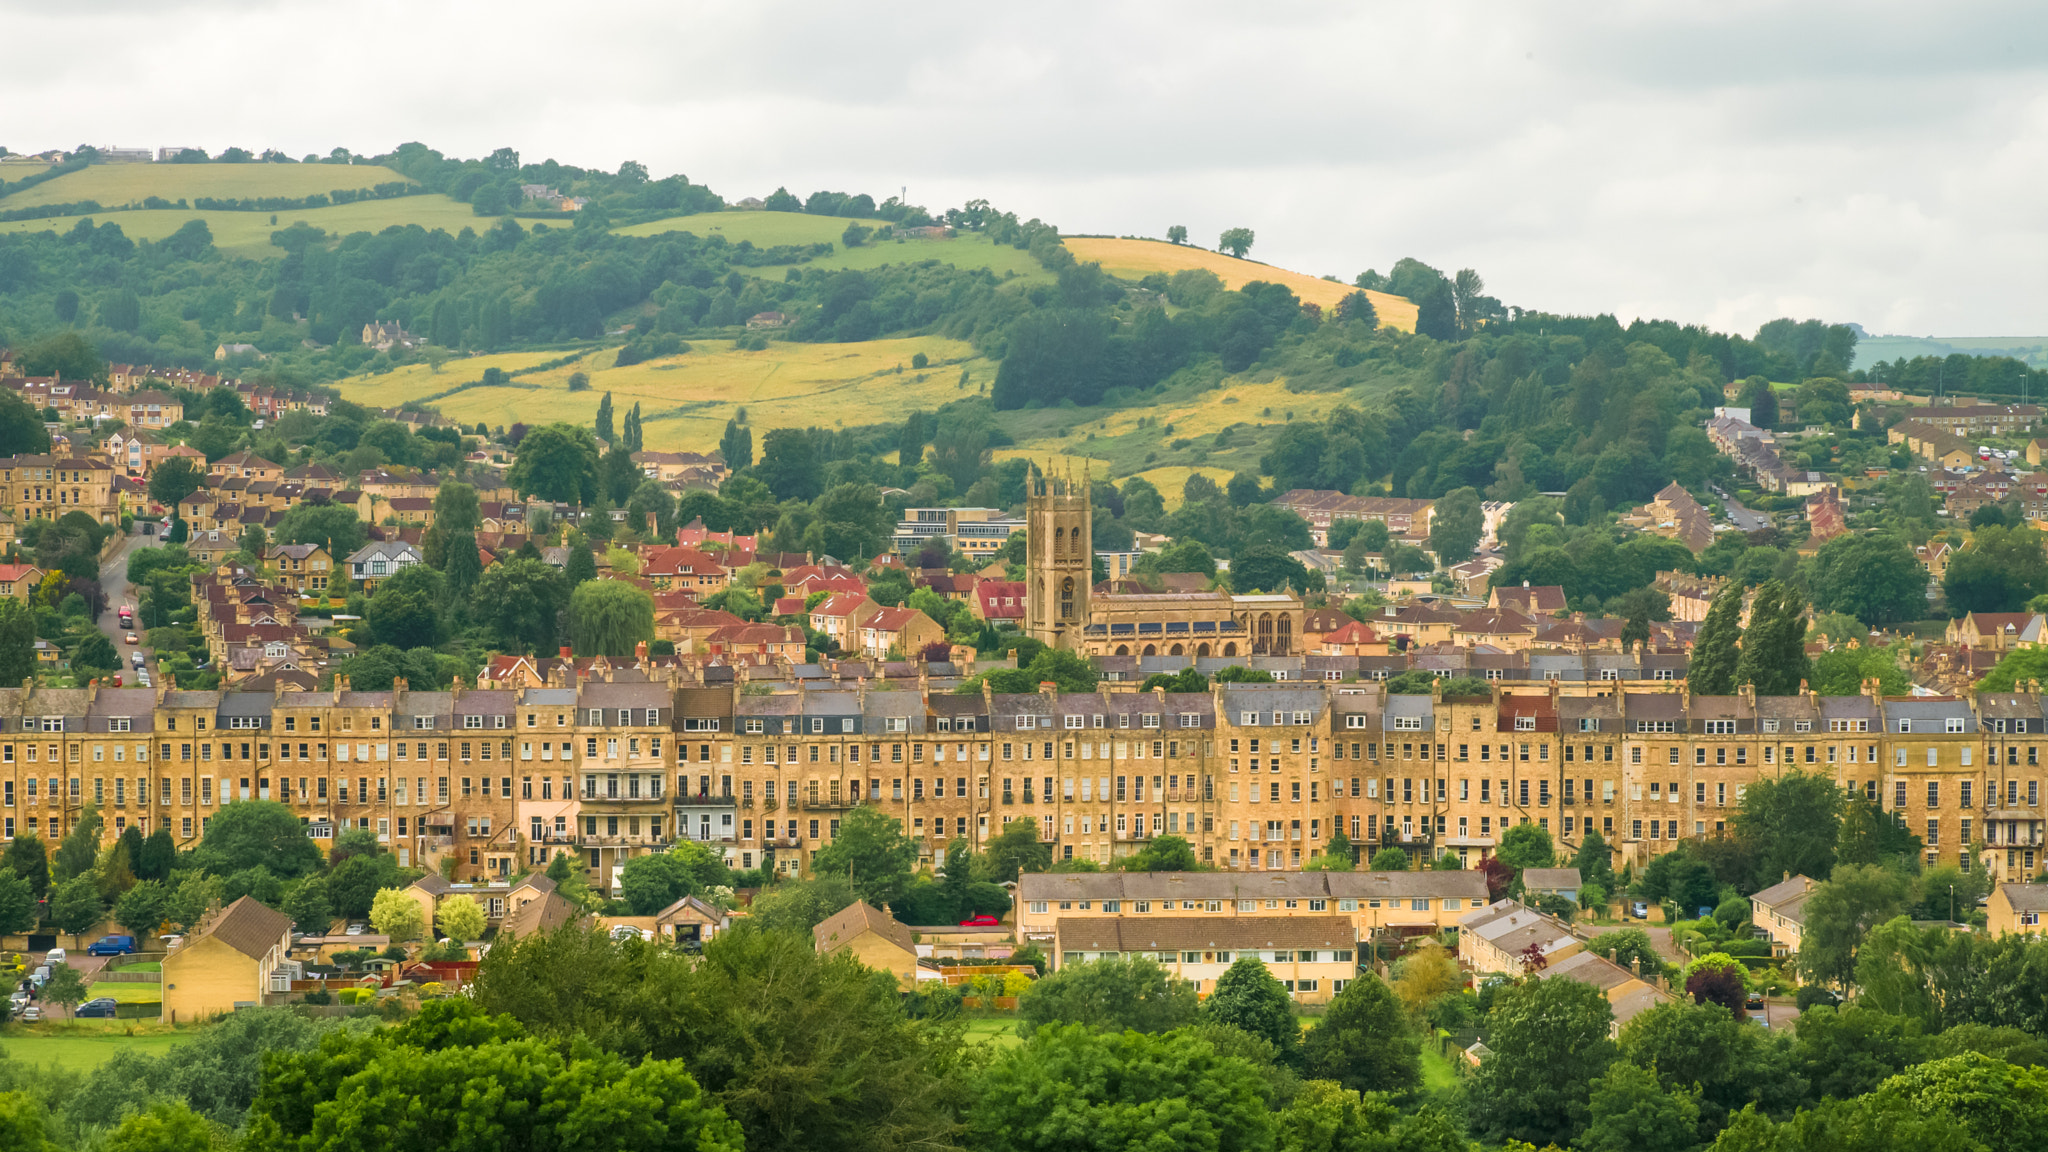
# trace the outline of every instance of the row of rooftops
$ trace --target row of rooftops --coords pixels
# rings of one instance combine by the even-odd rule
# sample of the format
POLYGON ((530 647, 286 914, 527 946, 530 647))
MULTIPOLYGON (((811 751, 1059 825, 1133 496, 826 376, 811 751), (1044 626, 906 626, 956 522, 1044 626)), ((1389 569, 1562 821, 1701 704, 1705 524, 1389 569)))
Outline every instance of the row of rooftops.
POLYGON ((1459 898, 1487 899, 1486 875, 1476 870, 1409 872, 1134 872, 1112 873, 1024 873, 1018 877, 1017 899, 1021 902, 1124 900, 1249 900, 1459 898))
POLYGON ((1122 693, 950 694, 846 686, 747 696, 730 686, 678 686, 624 670, 574 686, 450 691, 354 691, 344 684, 330 691, 183 691, 152 688, 0 689, 0 732, 153 732, 158 712, 212 714, 211 730, 271 729, 273 713, 366 710, 391 717, 386 731, 528 731, 520 710, 562 709, 561 725, 538 718, 534 732, 562 726, 656 728, 701 735, 868 736, 992 733, 1067 738, 1111 731, 1164 736, 1226 724, 1242 727, 1295 726, 1397 733, 1437 731, 1437 711, 1472 706, 1493 709, 1498 731, 1621 734, 1790 735, 1807 733, 1940 735, 2048 733, 2048 701, 2036 692, 1981 694, 1976 698, 1843 696, 1695 696, 1683 691, 1619 691, 1607 696, 1496 693, 1493 697, 1447 698, 1387 694, 1371 685, 1216 685, 1209 693, 1122 693))

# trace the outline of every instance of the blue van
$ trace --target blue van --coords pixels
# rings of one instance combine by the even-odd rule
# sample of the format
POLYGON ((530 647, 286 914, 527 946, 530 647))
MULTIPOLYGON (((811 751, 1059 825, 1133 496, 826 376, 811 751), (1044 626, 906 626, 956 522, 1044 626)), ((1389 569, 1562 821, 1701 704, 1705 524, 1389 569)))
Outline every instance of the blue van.
POLYGON ((132 954, 136 951, 135 938, 130 935, 109 935, 101 938, 89 946, 86 951, 87 955, 100 956, 125 955, 132 954))

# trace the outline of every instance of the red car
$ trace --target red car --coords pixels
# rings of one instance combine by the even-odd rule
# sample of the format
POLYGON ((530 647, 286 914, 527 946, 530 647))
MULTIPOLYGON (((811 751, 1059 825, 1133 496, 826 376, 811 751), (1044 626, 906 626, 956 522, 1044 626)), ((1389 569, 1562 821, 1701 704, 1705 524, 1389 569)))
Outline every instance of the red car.
POLYGON ((959 922, 959 926, 966 927, 993 927, 1001 925, 999 918, 993 915, 981 914, 959 922))

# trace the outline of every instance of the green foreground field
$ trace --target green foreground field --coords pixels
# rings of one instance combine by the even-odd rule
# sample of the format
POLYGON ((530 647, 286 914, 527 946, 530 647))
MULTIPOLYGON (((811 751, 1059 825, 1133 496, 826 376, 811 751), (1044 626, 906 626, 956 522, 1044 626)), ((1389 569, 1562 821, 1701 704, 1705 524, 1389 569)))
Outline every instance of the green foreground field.
POLYGON ((871 227, 884 226, 889 222, 880 220, 861 220, 788 212, 752 211, 724 211, 666 218, 613 229, 619 235, 642 237, 685 231, 703 237, 719 235, 734 245, 745 239, 758 247, 832 242, 837 247, 847 226, 856 222, 871 227))
POLYGON ((0 1053, 25 1063, 90 1072, 124 1049, 156 1057, 192 1036, 192 1032, 139 1021, 91 1019, 27 1025, 12 1025, 0 1030, 0 1053))
POLYGON ((162 984, 155 982, 100 981, 89 985, 88 998, 110 997, 120 1003, 160 1003, 162 999, 162 984))
MULTIPOLYGON (((163 199, 301 197, 342 189, 357 190, 395 182, 411 182, 404 175, 386 167, 316 164, 131 164, 96 164, 5 197, 0 208, 14 209, 91 200, 111 206, 158 196, 163 199)), ((5 170, 0 170, 0 179, 15 179, 5 170)))

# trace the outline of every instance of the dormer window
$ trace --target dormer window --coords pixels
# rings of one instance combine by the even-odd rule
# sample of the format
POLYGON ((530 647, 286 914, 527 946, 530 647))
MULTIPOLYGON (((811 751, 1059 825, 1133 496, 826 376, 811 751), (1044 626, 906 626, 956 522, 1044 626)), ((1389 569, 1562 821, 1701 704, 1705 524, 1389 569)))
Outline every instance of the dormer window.
POLYGON ((1514 717, 1514 731, 1535 731, 1535 720, 1533 716, 1522 715, 1514 717))

